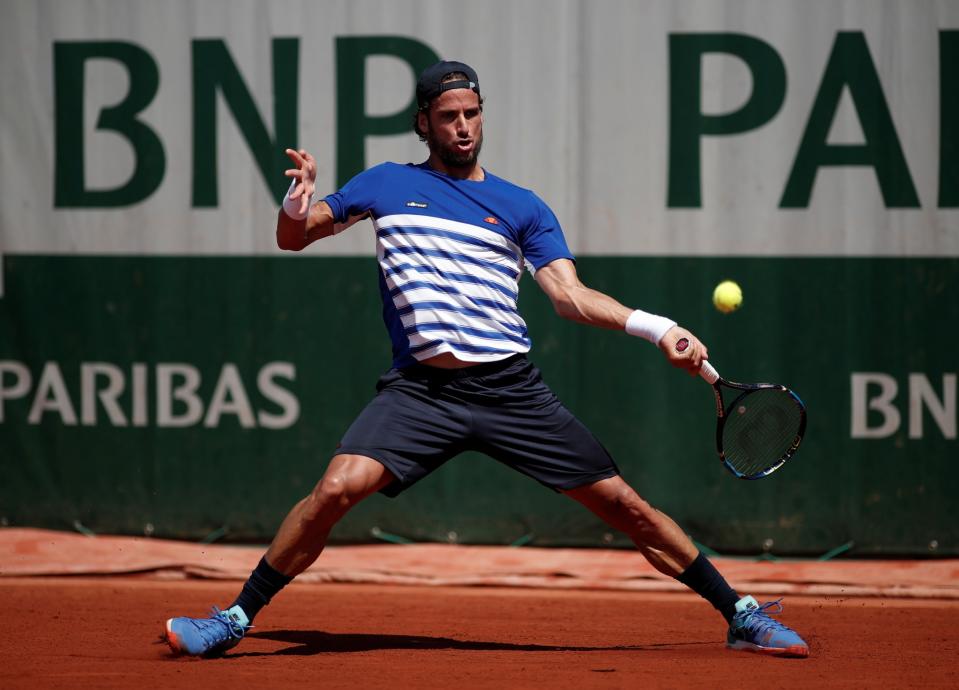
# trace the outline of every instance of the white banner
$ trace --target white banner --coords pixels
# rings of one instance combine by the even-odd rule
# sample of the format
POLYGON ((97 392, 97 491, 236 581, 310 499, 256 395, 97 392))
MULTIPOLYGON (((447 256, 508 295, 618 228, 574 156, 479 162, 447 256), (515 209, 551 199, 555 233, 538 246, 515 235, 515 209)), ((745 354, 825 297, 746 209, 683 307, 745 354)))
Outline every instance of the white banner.
MULTIPOLYGON (((747 0, 565 1, 346 0, 335 2, 208 0, 4 0, 0 25, 0 181, 0 253, 253 255, 274 253, 275 198, 253 151, 265 135, 278 147, 281 129, 317 155, 321 191, 335 191, 338 165, 425 160, 426 150, 411 131, 349 138, 341 109, 358 98, 364 118, 388 117, 408 106, 415 78, 408 56, 431 50, 441 57, 466 61, 477 69, 486 101, 483 163, 490 171, 536 191, 557 212, 575 253, 596 255, 959 256, 959 63, 942 61, 959 55, 959 2, 747 0), (277 66, 296 76, 285 87, 277 66)), ((309 248, 308 253, 347 255, 373 252, 368 223, 309 248)))

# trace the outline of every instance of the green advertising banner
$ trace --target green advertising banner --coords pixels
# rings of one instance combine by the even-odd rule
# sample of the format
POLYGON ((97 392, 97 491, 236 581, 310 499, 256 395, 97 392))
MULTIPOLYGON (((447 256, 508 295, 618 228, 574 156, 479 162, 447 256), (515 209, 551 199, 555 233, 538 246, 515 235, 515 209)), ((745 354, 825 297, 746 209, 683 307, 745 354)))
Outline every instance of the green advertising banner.
MULTIPOLYGON (((7 298, 0 305, 0 329, 15 334, 0 350, 0 434, 5 478, 0 493, 6 523, 140 533, 201 539, 217 532, 239 540, 266 540, 290 506, 313 486, 345 428, 374 392, 372 384, 389 363, 372 258, 316 258, 292 262, 277 258, 90 258, 24 256, 5 259, 6 286, 15 294, 30 295, 29 315, 7 298)), ((557 394, 602 438, 630 482, 649 500, 676 517, 697 541, 723 552, 821 553, 852 541, 860 554, 948 552, 957 535, 955 516, 956 370, 954 351, 945 345, 959 320, 958 259, 747 259, 590 257, 580 260, 581 275, 592 285, 630 302, 643 302, 697 327, 717 368, 730 378, 786 381, 809 405, 809 431, 795 459, 765 481, 743 482, 726 473, 714 454, 714 409, 710 387, 667 366, 655 349, 624 334, 594 331, 560 320, 532 281, 525 280, 521 305, 535 341, 532 356, 557 394), (711 285, 730 275, 741 278, 745 306, 722 316, 708 303, 711 285), (946 327, 932 330, 914 326, 917 304, 936 312, 946 327)), ((333 536, 346 542, 395 535, 409 540, 592 545, 621 540, 580 507, 483 456, 466 454, 399 498, 374 497, 351 513, 333 536)))
MULTIPOLYGON (((531 356, 559 396, 603 441, 639 494, 674 517, 698 542, 726 554, 959 555, 959 482, 950 470, 957 456, 959 293, 959 5, 953 2, 756 2, 752 0, 453 2, 359 0, 315 6, 294 1, 9 0, 0 27, 0 180, 0 524, 213 540, 267 542, 290 506, 314 486, 348 424, 371 396, 391 357, 381 314, 371 226, 365 221, 296 255, 280 252, 273 239, 277 207, 286 189, 284 147, 306 147, 317 157, 319 192, 332 192, 360 170, 385 160, 422 162, 427 151, 410 129, 414 75, 437 58, 463 59, 478 70, 486 103, 483 164, 490 171, 534 190, 557 212, 584 281, 629 305, 671 316, 702 337, 719 372, 733 380, 782 382, 794 388, 809 407, 809 427, 798 456, 767 480, 743 483, 725 472, 714 454, 714 402, 708 385, 669 368, 654 348, 633 338, 561 321, 531 278, 523 279, 520 306, 534 338, 531 356), (746 296, 740 310, 722 315, 709 302, 714 285, 737 280, 746 296)), ((332 536, 338 541, 408 540, 555 545, 626 545, 584 509, 481 455, 466 454, 396 500, 375 496, 350 513, 332 536)))

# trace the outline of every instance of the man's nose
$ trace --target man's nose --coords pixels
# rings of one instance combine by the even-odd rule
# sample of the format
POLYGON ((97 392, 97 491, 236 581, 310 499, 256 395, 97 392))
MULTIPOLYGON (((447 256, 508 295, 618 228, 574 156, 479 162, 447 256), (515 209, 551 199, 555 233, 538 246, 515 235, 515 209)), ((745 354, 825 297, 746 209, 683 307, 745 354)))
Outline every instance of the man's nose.
POLYGON ((460 114, 456 119, 455 123, 456 129, 457 134, 462 135, 468 134, 468 127, 467 120, 464 114, 460 114))

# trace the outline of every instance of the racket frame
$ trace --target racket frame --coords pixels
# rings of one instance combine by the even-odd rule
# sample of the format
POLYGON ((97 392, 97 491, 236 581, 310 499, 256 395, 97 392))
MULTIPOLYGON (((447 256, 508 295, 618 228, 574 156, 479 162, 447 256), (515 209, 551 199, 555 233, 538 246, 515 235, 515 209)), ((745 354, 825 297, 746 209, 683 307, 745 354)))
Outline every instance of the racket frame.
POLYGON ((700 373, 701 377, 712 385, 715 396, 717 412, 716 449, 720 460, 725 468, 738 478, 746 480, 755 480, 763 478, 773 473, 796 453, 806 430, 807 420, 806 406, 796 393, 784 385, 769 383, 761 383, 745 384, 724 379, 708 361, 704 361, 700 373), (728 417, 722 389, 724 387, 740 392, 730 405, 731 410, 744 396, 759 390, 776 390, 783 391, 791 397, 800 411, 800 423, 794 439, 785 452, 767 468, 759 472, 747 475, 739 471, 727 460, 723 444, 723 431, 728 417))

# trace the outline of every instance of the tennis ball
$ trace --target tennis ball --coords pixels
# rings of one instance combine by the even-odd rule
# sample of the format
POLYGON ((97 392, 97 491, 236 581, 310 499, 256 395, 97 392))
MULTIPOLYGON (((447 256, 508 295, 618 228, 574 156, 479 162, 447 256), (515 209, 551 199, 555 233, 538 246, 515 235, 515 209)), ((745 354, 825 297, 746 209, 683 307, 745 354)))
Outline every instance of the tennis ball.
POLYGON ((736 282, 729 280, 725 280, 716 286, 713 293, 713 303, 717 310, 723 313, 729 313, 736 310, 741 306, 743 297, 741 288, 736 282))

